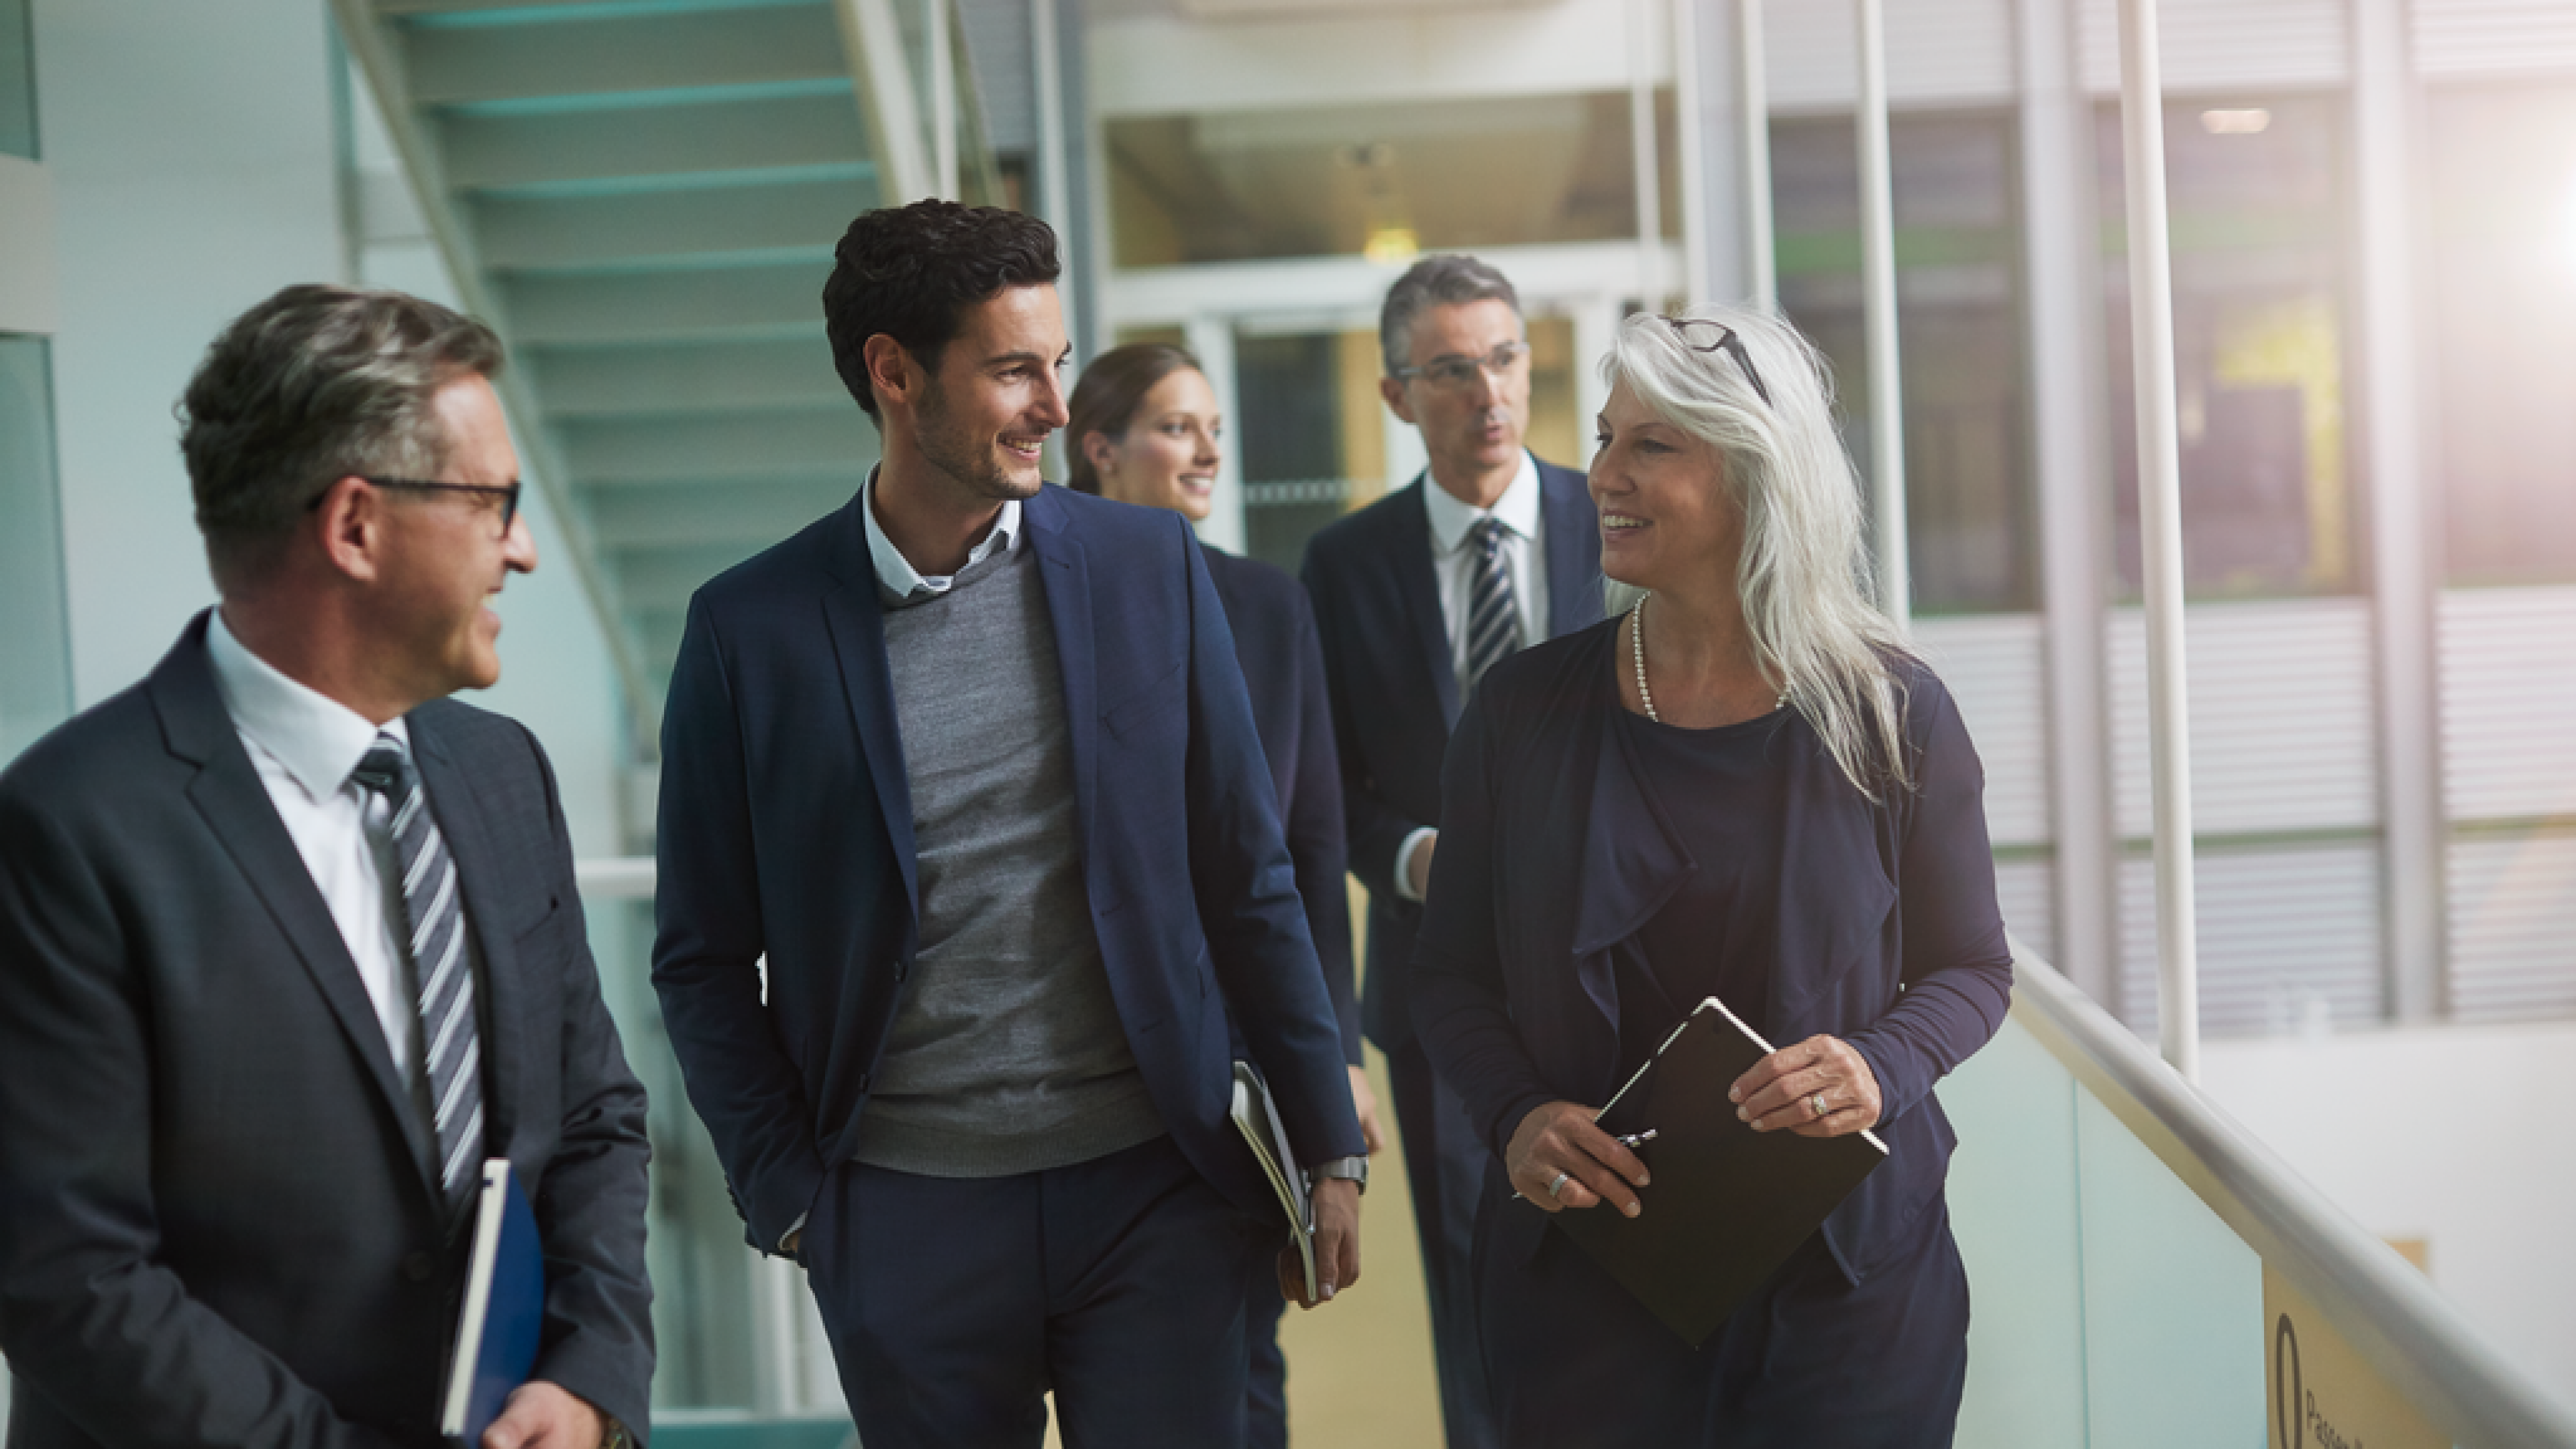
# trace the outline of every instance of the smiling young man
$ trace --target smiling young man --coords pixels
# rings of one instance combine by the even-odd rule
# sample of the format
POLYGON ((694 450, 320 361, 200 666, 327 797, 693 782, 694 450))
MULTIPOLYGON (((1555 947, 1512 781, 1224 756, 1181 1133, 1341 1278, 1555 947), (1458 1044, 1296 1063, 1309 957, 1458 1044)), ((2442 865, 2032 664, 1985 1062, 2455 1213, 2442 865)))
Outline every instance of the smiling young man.
POLYGON ((862 1438, 872 1447, 1039 1445, 1049 1389, 1069 1443, 1222 1447, 1242 1441, 1248 1275, 1276 1271, 1285 1229, 1259 1168, 1226 1117, 1236 1039, 1267 1076, 1300 1157, 1321 1167, 1316 1251, 1325 1296, 1356 1281, 1360 1139, 1330 1002, 1301 907, 1232 642, 1198 548, 1181 518, 1041 485, 1040 446, 1066 419, 1054 236, 1043 223, 1009 212, 931 201, 862 215, 842 238, 823 302, 838 371, 882 435, 881 462, 846 507, 707 585, 693 601, 665 717, 655 978, 692 1100, 710 1128, 754 1246, 805 1262, 862 1438))
POLYGON ((1429 1289, 1447 1440, 1452 1449, 1479 1449, 1500 1443, 1487 1408, 1469 1292, 1468 1260, 1481 1181, 1491 1155, 1415 1041, 1409 1009, 1410 962, 1439 821, 1441 763, 1462 704, 1485 667, 1523 646, 1600 620, 1599 536, 1582 474, 1539 461, 1523 446, 1530 415, 1530 353, 1514 287, 1498 271, 1470 256, 1426 256, 1394 283, 1381 310, 1382 396, 1399 420, 1418 428, 1429 460, 1424 477, 1315 534, 1302 571, 1316 611, 1340 749, 1351 866, 1370 893, 1363 1015, 1366 1033, 1386 1051, 1429 1289))
POLYGON ((432 1447, 484 1159, 504 1156, 536 1205, 547 1270, 546 1331, 535 1369, 476 1449, 595 1449, 644 1424, 653 1356, 644 1250, 647 1145, 643 1092, 627 1070, 586 943, 553 770, 525 728, 445 697, 500 677, 494 596, 537 563, 506 423, 493 389, 501 344, 481 323, 400 293, 299 285, 254 306, 218 337, 185 393, 183 447, 220 606, 198 615, 147 680, 69 721, 0 775, 0 1227, 0 1342, 15 1377, 10 1449, 131 1443, 432 1447))

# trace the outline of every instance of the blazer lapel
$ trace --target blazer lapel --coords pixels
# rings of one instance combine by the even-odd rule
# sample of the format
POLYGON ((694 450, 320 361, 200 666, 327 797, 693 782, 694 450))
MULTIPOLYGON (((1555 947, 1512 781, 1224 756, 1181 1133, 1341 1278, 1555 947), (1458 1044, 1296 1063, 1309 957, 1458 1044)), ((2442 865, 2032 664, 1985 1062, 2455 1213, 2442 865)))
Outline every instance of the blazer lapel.
POLYGON ((1058 495, 1044 488, 1022 505, 1026 541, 1038 560, 1058 658, 1075 787, 1077 821, 1084 858, 1091 858, 1091 823, 1096 819, 1097 727, 1096 648, 1085 550, 1068 528, 1058 495))
POLYGON ((1598 515, 1580 475, 1540 463, 1549 595, 1550 635, 1559 637, 1598 622, 1605 616, 1599 564, 1598 515))
POLYGON ((849 709, 903 881, 907 905, 917 920, 919 908, 916 852, 906 772, 884 632, 884 612, 859 510, 866 506, 866 492, 854 493, 826 558, 826 569, 838 586, 824 591, 820 604, 849 709))
POLYGON ((1457 686, 1455 665, 1433 565, 1433 548, 1427 512, 1420 492, 1432 486, 1426 473, 1416 478, 1411 506, 1395 510, 1394 580, 1402 618, 1410 623, 1416 650, 1432 688, 1446 729, 1454 729, 1462 706, 1457 686))
POLYGON ((506 883, 495 874, 494 853, 480 801, 469 776, 459 769, 432 728, 423 730, 415 720, 410 732, 429 807, 457 870, 466 917, 485 968, 476 980, 479 997, 477 1023, 482 1056, 486 1147, 489 1154, 508 1155, 526 1057, 520 1027, 527 1018, 526 984, 516 962, 506 883))
POLYGON ((426 1128, 396 1067, 380 1021, 343 938, 222 705, 205 650, 206 614, 201 613, 151 677, 150 688, 172 753, 200 767, 188 790, 189 799, 239 868, 329 1008, 403 1134, 425 1183, 432 1154, 426 1128))
POLYGON ((1806 1019, 1817 1003, 1829 1000, 1844 974, 1879 948, 1879 928, 1894 903, 1895 890, 1881 869, 1874 828, 1876 810, 1850 784, 1811 729, 1798 720, 1791 727, 1794 755, 1788 774, 1779 856, 1780 881, 1768 1002, 1762 1030, 1775 1045, 1806 1037, 1806 1019), (1783 963, 1797 963, 1795 971, 1783 971, 1783 963))

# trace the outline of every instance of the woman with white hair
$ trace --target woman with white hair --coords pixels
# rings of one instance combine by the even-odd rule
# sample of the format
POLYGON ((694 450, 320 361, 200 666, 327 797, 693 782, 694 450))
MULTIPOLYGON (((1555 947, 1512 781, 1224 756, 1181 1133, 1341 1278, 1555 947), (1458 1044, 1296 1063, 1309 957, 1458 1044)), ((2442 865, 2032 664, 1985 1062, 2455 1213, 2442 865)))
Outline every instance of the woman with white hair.
POLYGON ((1512 1445, 1948 1445, 1965 1379, 1968 1291, 1941 1190, 1954 1135, 1930 1088, 1999 1028, 2010 999, 2010 960, 1994 890, 1979 763, 1952 698, 1868 600, 1857 484, 1832 428, 1827 370, 1787 324, 1747 312, 1682 317, 1631 316, 1616 333, 1589 487, 1599 513, 1612 617, 1597 627, 1524 650, 1489 673, 1459 723, 1445 763, 1441 850, 1435 855, 1415 969, 1414 1021, 1430 1055, 1494 1150, 1475 1246, 1479 1328, 1507 1439, 1512 1445), (1875 1130, 1891 1154, 1701 1349, 1685 1344, 1547 1221, 1557 1212, 1652 1210, 1647 1164, 1591 1119, 1699 1000, 1713 995, 1780 1048, 1734 1084, 1725 1104, 1759 1129, 1820 1137, 1875 1130))

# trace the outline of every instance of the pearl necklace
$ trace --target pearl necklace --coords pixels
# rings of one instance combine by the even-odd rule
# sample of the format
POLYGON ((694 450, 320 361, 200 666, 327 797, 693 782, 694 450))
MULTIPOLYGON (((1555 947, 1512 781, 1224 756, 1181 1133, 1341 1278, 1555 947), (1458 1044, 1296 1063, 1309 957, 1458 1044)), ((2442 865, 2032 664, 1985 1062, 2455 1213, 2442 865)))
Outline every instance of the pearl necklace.
MULTIPOLYGON (((1631 617, 1632 658, 1636 683, 1644 713, 1650 721, 1660 723, 1660 717, 1653 702, 1646 675, 1642 619, 1646 596, 1641 596, 1633 607, 1631 617)), ((1775 698, 1775 708, 1786 708, 1790 697, 1788 691, 1780 691, 1775 698)))

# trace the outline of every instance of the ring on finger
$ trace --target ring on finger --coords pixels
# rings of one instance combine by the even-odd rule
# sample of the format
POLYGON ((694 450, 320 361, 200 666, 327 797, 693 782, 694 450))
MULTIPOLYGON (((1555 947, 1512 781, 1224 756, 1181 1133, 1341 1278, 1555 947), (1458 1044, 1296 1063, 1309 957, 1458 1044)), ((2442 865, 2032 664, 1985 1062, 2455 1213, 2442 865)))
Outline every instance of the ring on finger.
POLYGON ((1559 1171, 1547 1188, 1547 1192, 1551 1199, 1558 1199, 1562 1189, 1570 1179, 1570 1174, 1564 1171, 1559 1171))
POLYGON ((1830 1114, 1823 1091, 1817 1091, 1808 1100, 1814 1117, 1820 1119, 1830 1114))

